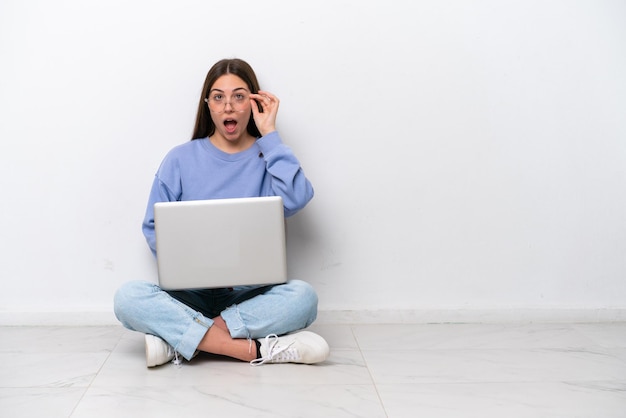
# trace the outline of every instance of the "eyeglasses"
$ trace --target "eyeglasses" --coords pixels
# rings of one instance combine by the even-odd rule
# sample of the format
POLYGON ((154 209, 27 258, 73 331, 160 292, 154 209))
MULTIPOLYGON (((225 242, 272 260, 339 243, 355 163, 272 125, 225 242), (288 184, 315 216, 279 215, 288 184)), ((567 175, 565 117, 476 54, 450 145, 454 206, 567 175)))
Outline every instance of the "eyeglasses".
POLYGON ((213 92, 209 97, 204 99, 211 111, 215 113, 223 113, 226 109, 226 105, 229 104, 234 112, 244 112, 249 104, 250 103, 249 94, 246 92, 237 92, 230 97, 230 100, 227 100, 224 94, 220 92, 213 92))

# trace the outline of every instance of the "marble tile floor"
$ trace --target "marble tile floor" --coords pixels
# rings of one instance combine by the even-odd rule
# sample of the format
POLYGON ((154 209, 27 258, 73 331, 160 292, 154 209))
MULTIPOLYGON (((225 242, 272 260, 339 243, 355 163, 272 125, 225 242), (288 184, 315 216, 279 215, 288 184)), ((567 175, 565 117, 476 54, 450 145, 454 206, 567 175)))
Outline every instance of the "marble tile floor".
POLYGON ((565 417, 626 418, 626 323, 594 323, 590 324, 456 324, 316 325, 311 328, 327 338, 332 350, 328 362, 312 366, 286 364, 251 367, 246 363, 205 355, 179 366, 169 364, 153 369, 145 368, 143 336, 118 326, 100 327, 0 327, 0 417, 9 417, 403 417, 565 417))

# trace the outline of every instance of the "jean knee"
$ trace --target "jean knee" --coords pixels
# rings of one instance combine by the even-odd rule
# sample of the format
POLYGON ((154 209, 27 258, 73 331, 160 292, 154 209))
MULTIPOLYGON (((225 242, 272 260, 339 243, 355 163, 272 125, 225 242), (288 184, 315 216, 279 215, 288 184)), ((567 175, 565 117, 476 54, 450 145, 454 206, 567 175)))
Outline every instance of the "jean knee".
POLYGON ((155 285, 149 282, 137 281, 132 281, 126 283, 119 287, 114 296, 114 312, 118 320, 125 325, 128 323, 130 312, 136 310, 137 304, 144 296, 153 291, 155 285))
POLYGON ((297 294, 302 303, 308 305, 317 306, 318 301, 318 297, 316 292, 312 286, 308 283, 300 280, 292 280, 288 282, 297 294))
POLYGON ((317 316, 318 296, 315 290, 309 283, 299 280, 293 280, 289 282, 289 284, 297 294, 297 304, 302 313, 307 317, 306 322, 308 327, 313 323, 317 316))

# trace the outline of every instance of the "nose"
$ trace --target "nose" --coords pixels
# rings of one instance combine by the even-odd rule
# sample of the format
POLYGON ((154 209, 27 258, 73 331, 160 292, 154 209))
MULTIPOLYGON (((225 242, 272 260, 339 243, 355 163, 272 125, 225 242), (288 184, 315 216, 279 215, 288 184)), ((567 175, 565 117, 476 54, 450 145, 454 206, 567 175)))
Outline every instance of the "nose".
POLYGON ((230 101, 227 101, 224 105, 224 111, 227 112, 232 112, 234 111, 234 107, 230 101), (230 110, 229 108, 230 105, 230 110))

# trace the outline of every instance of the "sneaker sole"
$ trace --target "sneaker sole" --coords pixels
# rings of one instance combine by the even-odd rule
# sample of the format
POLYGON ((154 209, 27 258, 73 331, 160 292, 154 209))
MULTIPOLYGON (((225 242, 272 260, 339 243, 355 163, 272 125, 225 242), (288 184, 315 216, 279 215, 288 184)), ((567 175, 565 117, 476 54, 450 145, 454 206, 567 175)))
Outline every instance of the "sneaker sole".
POLYGON ((157 349, 158 344, 155 336, 149 334, 145 334, 145 345, 146 365, 148 368, 155 367, 159 365, 156 361, 156 357, 150 353, 155 353, 157 349))

